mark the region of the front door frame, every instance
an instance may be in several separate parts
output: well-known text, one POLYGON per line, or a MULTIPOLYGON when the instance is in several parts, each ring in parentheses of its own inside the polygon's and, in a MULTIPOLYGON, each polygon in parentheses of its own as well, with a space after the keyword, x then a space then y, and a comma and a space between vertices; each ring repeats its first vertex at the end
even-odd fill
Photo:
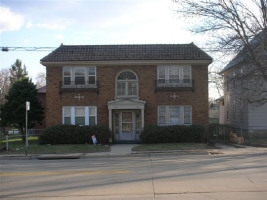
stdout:
MULTIPOLYGON (((137 99, 117 99, 108 102, 109 118, 109 128, 111 132, 113 129, 113 110, 141 110, 141 128, 143 131, 144 125, 144 115, 145 103, 147 102, 137 99)), ((112 142, 112 136, 110 139, 110 142, 112 142)))

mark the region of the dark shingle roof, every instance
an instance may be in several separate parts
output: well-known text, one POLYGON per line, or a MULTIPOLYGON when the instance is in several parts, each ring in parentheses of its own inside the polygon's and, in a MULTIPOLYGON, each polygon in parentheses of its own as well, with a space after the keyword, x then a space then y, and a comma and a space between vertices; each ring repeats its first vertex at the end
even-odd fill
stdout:
POLYGON ((140 60, 205 60, 212 61, 211 57, 195 45, 192 43, 188 44, 163 44, 133 45, 62 45, 52 52, 40 60, 42 63, 51 62, 57 62, 80 61, 109 61, 140 60))

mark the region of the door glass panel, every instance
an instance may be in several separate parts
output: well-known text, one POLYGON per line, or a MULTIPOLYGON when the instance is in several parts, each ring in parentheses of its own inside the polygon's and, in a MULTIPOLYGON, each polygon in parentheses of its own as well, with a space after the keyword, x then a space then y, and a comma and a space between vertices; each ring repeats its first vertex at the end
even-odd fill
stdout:
POLYGON ((136 128, 135 126, 136 130, 136 134, 140 134, 141 132, 141 118, 140 113, 136 113, 136 128))
POLYGON ((122 124, 122 132, 125 133, 132 133, 132 123, 126 123, 122 124))
POLYGON ((130 112, 123 112, 122 115, 122 122, 130 122, 131 124, 132 120, 132 113, 130 112))
POLYGON ((114 115, 115 119, 114 118, 115 122, 114 120, 115 125, 114 123, 114 128, 115 134, 119 134, 119 113, 116 113, 114 114, 115 116, 114 115))
POLYGON ((122 112, 121 125, 121 139, 124 140, 132 140, 134 139, 133 120, 133 113, 131 112, 122 112))

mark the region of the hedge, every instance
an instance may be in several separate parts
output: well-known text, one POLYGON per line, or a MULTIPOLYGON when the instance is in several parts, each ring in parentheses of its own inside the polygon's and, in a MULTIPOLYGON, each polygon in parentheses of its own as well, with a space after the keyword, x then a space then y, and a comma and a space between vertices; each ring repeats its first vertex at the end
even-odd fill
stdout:
POLYGON ((182 126, 178 125, 172 126, 166 126, 148 125, 150 126, 145 126, 140 136, 141 142, 144 143, 192 143, 197 143, 204 142, 205 136, 205 130, 204 126, 195 125, 187 126, 182 126))
POLYGON ((95 135, 97 142, 101 144, 105 144, 109 142, 109 139, 111 135, 111 133, 108 128, 109 127, 99 125, 93 126, 87 126, 67 125, 55 125, 46 129, 39 137, 39 144, 53 144, 51 145, 58 144, 93 144, 91 136, 95 135))

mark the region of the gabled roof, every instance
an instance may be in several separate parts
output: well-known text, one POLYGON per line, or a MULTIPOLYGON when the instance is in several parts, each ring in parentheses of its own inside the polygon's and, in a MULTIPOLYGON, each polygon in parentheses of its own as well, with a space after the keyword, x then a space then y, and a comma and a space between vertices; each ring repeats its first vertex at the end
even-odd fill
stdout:
MULTIPOLYGON (((233 67, 234 67, 240 63, 246 61, 246 59, 249 59, 249 55, 250 55, 247 49, 248 48, 243 47, 243 49, 228 63, 220 73, 221 74, 233 67)), ((257 34, 249 43, 249 45, 253 46, 253 48, 256 48, 258 44, 264 40, 265 41, 267 41, 267 29, 264 29, 264 30, 257 34)), ((266 54, 266 51, 265 52, 266 54)))
POLYGON ((38 93, 46 93, 46 86, 41 86, 43 87, 38 88, 38 93))
POLYGON ((62 45, 48 55, 41 59, 41 63, 45 65, 46 63, 55 62, 68 62, 91 61, 132 61, 161 60, 203 60, 212 62, 212 58, 194 44, 190 43, 191 44, 156 44, 116 45, 62 45))

